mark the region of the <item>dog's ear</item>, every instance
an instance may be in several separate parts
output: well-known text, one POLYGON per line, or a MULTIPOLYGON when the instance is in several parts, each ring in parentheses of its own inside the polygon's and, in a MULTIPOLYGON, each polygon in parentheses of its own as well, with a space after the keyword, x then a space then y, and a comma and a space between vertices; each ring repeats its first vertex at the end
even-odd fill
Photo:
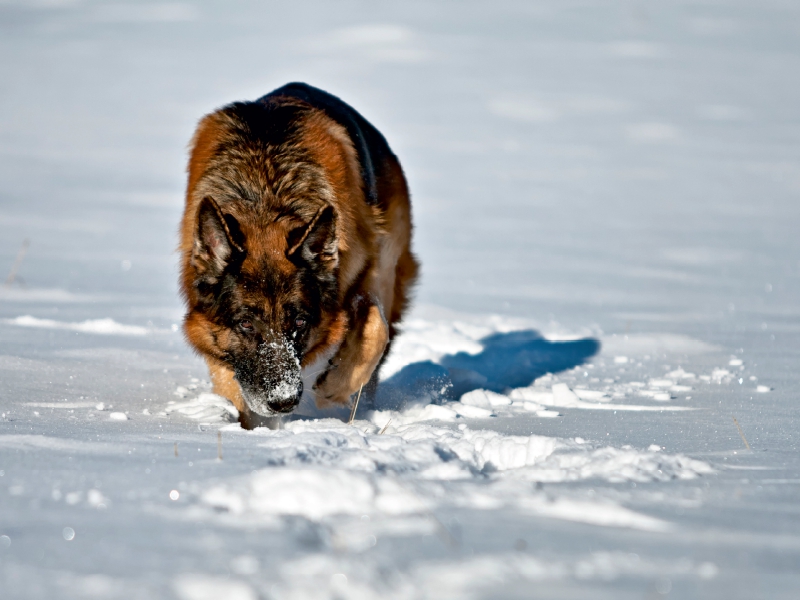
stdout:
POLYGON ((219 207, 213 199, 207 197, 202 200, 198 211, 197 224, 192 257, 192 264, 196 269, 201 280, 207 283, 215 283, 235 256, 244 252, 242 236, 238 221, 231 215, 222 213, 219 207))
POLYGON ((315 215, 308 224, 297 228, 290 232, 287 240, 288 246, 287 256, 292 257, 298 255, 308 262, 320 262, 330 269, 338 265, 338 247, 337 220, 334 208, 329 204, 325 204, 315 215))

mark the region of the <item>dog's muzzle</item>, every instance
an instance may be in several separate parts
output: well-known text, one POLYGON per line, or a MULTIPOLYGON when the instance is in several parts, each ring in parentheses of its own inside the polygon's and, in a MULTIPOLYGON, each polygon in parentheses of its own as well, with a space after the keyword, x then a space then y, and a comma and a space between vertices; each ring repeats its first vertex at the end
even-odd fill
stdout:
POLYGON ((263 416, 270 416, 289 413, 299 405, 303 392, 303 382, 299 379, 286 381, 281 381, 276 384, 263 386, 267 389, 254 389, 246 384, 241 386, 243 398, 251 411, 263 416))
POLYGON ((256 355, 251 360, 238 364, 236 370, 236 377, 241 386, 244 399, 250 410, 263 416, 290 413, 300 402, 303 391, 300 363, 292 346, 284 339, 275 336, 270 340, 261 344, 256 355))

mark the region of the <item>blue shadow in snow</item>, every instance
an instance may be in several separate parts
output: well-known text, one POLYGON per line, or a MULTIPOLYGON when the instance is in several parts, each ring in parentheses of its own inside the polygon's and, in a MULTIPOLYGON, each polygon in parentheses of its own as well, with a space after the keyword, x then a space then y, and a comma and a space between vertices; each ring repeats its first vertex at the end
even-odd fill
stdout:
POLYGON ((378 409, 398 408, 409 402, 424 400, 436 402, 459 398, 463 394, 476 389, 485 389, 502 393, 512 388, 528 386, 537 378, 548 373, 554 373, 579 366, 600 350, 600 342, 593 338, 565 341, 551 341, 544 338, 537 331, 526 330, 506 333, 496 333, 479 340, 484 349, 477 356, 462 352, 442 357, 438 364, 428 361, 410 364, 380 384, 375 404, 378 409))

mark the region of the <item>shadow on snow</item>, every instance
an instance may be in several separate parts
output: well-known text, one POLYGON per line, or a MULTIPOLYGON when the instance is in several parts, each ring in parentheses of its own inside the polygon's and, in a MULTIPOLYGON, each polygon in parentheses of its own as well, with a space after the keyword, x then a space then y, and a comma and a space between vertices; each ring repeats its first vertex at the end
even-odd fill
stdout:
POLYGON ((485 389, 502 393, 512 388, 528 386, 537 378, 548 373, 555 373, 579 366, 600 350, 600 342, 593 338, 565 341, 549 341, 536 331, 526 330, 492 334, 482 339, 483 351, 475 355, 462 352, 442 357, 438 364, 431 361, 426 361, 409 364, 380 384, 374 406, 380 409, 396 409, 410 402, 428 401, 439 402, 458 398, 465 393, 477 389, 485 389))

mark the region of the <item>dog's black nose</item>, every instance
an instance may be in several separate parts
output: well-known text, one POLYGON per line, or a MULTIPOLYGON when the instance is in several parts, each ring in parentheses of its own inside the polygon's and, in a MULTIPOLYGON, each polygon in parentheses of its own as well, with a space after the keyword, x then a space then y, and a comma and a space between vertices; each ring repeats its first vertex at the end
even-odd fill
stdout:
POLYGON ((279 401, 270 402, 266 403, 269 409, 277 413, 286 413, 290 412, 299 404, 301 395, 297 395, 296 397, 279 401))
POLYGON ((278 413, 286 413, 290 412, 300 403, 303 391, 303 386, 301 382, 296 396, 275 401, 271 401, 267 402, 268 409, 278 413))

